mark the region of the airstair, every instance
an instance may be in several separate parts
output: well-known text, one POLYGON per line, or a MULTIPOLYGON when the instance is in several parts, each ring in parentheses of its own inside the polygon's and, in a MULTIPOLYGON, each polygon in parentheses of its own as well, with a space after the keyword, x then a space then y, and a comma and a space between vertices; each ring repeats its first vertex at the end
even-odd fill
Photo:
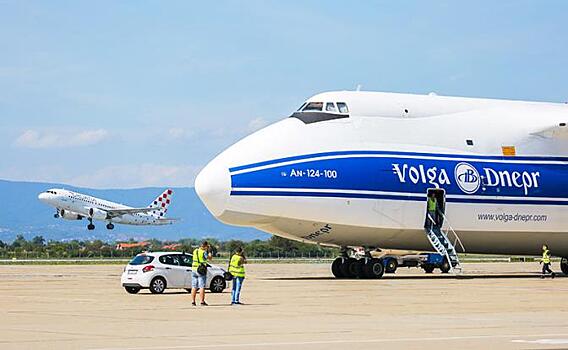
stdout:
POLYGON ((437 226, 435 220, 428 213, 427 217, 429 225, 425 226, 425 232, 431 244, 437 252, 443 256, 445 256, 450 266, 450 272, 454 274, 463 272, 457 253, 456 246, 459 245, 461 252, 465 252, 465 249, 460 239, 449 223, 447 219, 443 213, 439 213, 443 218, 444 226, 446 226, 446 232, 441 227, 437 226), (452 237, 453 241, 449 238, 450 235, 452 237))

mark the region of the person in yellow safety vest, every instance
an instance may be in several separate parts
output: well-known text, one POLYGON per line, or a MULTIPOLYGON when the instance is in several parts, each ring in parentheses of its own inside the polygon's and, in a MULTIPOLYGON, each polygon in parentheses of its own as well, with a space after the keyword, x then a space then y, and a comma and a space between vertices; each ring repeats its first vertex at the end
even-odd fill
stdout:
POLYGON ((541 278, 545 278, 546 274, 550 273, 552 278, 554 278, 556 274, 552 271, 550 267, 551 263, 550 253, 547 245, 545 243, 542 248, 543 250, 541 262, 543 265, 541 278))
POLYGON ((192 261, 192 288, 191 293, 192 301, 192 305, 196 307, 196 297, 197 291, 199 288, 201 305, 205 306, 209 305, 205 302, 205 290, 206 280, 207 274, 199 274, 198 269, 200 265, 207 264, 207 262, 212 260, 211 248, 207 241, 203 241, 200 247, 195 249, 193 252, 192 261))
POLYGON ((427 211, 430 218, 435 222, 432 222, 428 217, 427 219, 428 223, 427 227, 432 228, 432 227, 437 225, 437 199, 434 193, 435 192, 431 192, 428 197, 427 200, 427 211))
POLYGON ((238 247, 236 250, 235 254, 231 257, 229 265, 229 271, 233 276, 232 292, 231 294, 232 298, 231 305, 240 305, 244 304, 240 302, 240 294, 241 290, 245 277, 245 269, 244 265, 247 261, 242 248, 238 247))

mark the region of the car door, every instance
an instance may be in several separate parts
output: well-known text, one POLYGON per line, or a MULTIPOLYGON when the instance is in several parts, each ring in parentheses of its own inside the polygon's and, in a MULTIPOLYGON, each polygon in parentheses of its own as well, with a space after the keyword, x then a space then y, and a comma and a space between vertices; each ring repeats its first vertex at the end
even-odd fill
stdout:
POLYGON ((183 267, 184 268, 185 276, 184 284, 185 284, 184 288, 191 288, 192 278, 192 255, 188 254, 179 254, 179 260, 182 268, 183 267))
POLYGON ((165 265, 165 273, 169 289, 170 288, 183 288, 185 284, 185 268, 180 265, 180 259, 179 255, 175 254, 168 254, 160 257, 160 262, 165 265))

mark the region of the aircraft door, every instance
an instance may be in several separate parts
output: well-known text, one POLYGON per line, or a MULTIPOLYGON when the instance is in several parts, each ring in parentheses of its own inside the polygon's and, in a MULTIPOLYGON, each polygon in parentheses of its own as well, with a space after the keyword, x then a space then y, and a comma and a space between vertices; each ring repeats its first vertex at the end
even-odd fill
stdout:
POLYGON ((425 226, 428 230, 431 226, 441 228, 443 224, 445 212, 445 189, 433 188, 435 189, 428 189, 427 192, 426 205, 425 226))

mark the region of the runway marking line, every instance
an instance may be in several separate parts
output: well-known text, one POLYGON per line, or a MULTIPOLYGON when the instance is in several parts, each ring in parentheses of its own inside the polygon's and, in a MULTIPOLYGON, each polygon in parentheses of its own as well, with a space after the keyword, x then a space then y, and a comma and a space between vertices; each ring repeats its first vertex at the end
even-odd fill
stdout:
MULTIPOLYGON (((257 347, 307 345, 341 344, 350 343, 371 343, 394 342, 436 341, 469 340, 483 339, 514 338, 554 337, 568 336, 568 333, 560 333, 556 334, 544 334, 522 335, 517 334, 501 335, 456 336, 448 337, 432 337, 410 338, 393 338, 373 339, 363 340, 365 339, 337 340, 307 341, 303 342, 273 342, 251 343, 206 344, 200 345, 159 346, 145 347, 121 347, 99 348, 91 348, 91 350, 158 350, 191 349, 226 348, 257 347)), ((543 339, 532 341, 516 339, 511 342, 521 342, 534 343, 540 341, 555 341, 552 339, 543 339)), ((561 340, 568 342, 565 338, 561 340)))

